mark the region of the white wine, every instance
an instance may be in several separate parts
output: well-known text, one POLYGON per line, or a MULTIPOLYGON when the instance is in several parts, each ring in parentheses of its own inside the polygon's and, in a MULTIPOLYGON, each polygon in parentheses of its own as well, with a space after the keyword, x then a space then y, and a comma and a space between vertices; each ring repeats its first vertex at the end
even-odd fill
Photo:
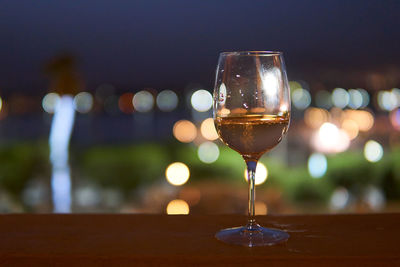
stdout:
POLYGON ((257 160, 266 152, 272 149, 281 141, 282 137, 287 131, 289 122, 289 116, 263 115, 243 115, 245 116, 231 117, 217 117, 215 120, 216 129, 220 138, 225 144, 239 153, 246 159, 251 160, 257 160))

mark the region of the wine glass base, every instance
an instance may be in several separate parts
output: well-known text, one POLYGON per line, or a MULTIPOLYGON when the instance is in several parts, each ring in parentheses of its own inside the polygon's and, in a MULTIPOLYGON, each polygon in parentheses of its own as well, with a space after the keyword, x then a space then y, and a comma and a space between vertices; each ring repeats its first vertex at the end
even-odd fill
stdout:
POLYGON ((251 227, 246 226, 224 229, 216 233, 215 237, 219 240, 223 242, 228 244, 239 245, 248 247, 263 246, 270 246, 282 243, 288 240, 290 236, 289 234, 283 231, 274 229, 265 228, 258 225, 251 227))

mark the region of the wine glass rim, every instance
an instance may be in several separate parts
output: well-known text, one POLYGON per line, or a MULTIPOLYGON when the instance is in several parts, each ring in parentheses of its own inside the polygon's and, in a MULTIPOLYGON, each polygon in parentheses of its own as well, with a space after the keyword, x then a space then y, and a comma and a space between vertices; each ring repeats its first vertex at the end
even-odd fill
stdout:
POLYGON ((227 52, 222 52, 219 54, 224 55, 246 55, 250 56, 254 55, 263 56, 274 56, 281 55, 284 53, 280 51, 225 51, 227 52))

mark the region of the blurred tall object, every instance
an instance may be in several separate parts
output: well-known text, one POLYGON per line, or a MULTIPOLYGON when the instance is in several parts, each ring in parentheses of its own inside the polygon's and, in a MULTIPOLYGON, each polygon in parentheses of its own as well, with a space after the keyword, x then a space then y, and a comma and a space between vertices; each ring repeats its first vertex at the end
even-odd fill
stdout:
POLYGON ((76 67, 76 59, 71 55, 65 54, 54 58, 46 65, 46 71, 50 78, 50 91, 58 94, 56 103, 49 137, 50 155, 50 159, 52 166, 52 174, 51 181, 53 205, 54 212, 59 213, 67 213, 71 211, 71 181, 68 149, 74 122, 75 114, 73 96, 83 88, 83 83, 78 74, 76 67))

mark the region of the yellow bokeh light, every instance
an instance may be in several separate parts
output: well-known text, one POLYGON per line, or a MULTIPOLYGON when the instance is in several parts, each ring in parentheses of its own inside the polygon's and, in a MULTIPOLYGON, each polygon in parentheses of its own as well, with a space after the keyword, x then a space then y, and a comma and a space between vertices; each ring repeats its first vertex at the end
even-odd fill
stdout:
POLYGON ((266 215, 268 211, 267 205, 263 202, 259 201, 256 201, 255 204, 255 215, 266 215))
POLYGON ((195 125, 191 122, 187 120, 180 120, 175 123, 173 127, 173 134, 175 138, 181 142, 188 143, 192 142, 196 137, 197 135, 197 130, 195 125))
POLYGON ((202 123, 200 129, 201 133, 205 139, 212 141, 218 139, 218 134, 215 128, 214 122, 213 118, 206 118, 202 123))
POLYGON ((369 112, 364 110, 346 110, 345 113, 346 118, 350 119, 357 123, 360 131, 367 131, 371 129, 374 123, 374 119, 373 115, 369 112))
POLYGON ((318 128, 324 123, 329 121, 330 119, 330 114, 327 110, 319 108, 309 108, 305 110, 304 118, 305 122, 309 127, 314 128, 318 128))
POLYGON ((359 127, 357 123, 354 121, 350 119, 345 119, 342 123, 341 128, 346 132, 350 139, 351 140, 355 139, 358 135, 359 131, 359 127))
POLYGON ((188 180, 190 176, 190 172, 188 167, 183 163, 179 162, 175 162, 175 163, 170 164, 167 168, 165 173, 167 181, 171 184, 175 186, 179 186, 185 184, 188 180))
MULTIPOLYGON (((263 183, 267 180, 268 176, 268 171, 266 167, 263 163, 259 162, 257 164, 255 178, 255 185, 259 185, 263 183)), ((247 169, 245 169, 244 174, 244 178, 248 181, 247 173, 247 169)))
POLYGON ((172 215, 178 215, 182 214, 184 215, 189 214, 190 208, 189 210, 189 206, 184 200, 176 199, 169 202, 166 209, 167 214, 172 215))

